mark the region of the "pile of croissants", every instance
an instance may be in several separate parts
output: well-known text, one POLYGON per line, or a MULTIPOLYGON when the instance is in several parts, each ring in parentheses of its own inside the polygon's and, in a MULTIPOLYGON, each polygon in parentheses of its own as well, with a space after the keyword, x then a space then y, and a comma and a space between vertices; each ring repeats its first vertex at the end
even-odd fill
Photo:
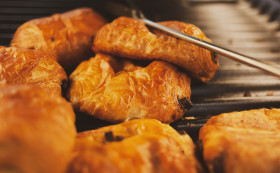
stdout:
MULTIPOLYGON (((120 17, 109 23, 100 15, 89 8, 81 8, 67 12, 26 22, 17 29, 11 42, 11 47, 0 47, 0 172, 41 173, 62 173, 123 172, 148 172, 204 172, 206 167, 199 160, 196 156, 196 147, 191 138, 186 134, 180 134, 167 124, 181 118, 187 110, 191 109, 191 101, 190 76, 205 83, 212 78, 219 65, 217 54, 175 38, 156 30, 147 27, 142 21, 126 17, 120 17), (97 129, 77 133, 75 125, 75 115, 74 110, 86 113, 100 119, 117 124, 97 129)), ((241 138, 226 138, 230 135, 235 136, 225 128, 220 135, 220 126, 229 126, 227 117, 231 118, 231 113, 226 116, 217 117, 202 128, 201 135, 204 152, 204 159, 208 168, 212 173, 221 168, 227 172, 233 171, 231 164, 224 164, 233 157, 227 156, 227 148, 212 149, 220 145, 234 143, 241 138), (222 162, 217 162, 217 158, 222 158, 222 162)), ((160 24, 204 40, 209 41, 199 28, 191 24, 175 21, 160 22, 160 24)), ((277 121, 278 123, 272 131, 279 135, 280 113, 278 109, 260 109, 255 117, 255 124, 266 118, 268 122, 277 121), (275 116, 269 118, 270 113, 275 116)), ((249 124, 246 128, 255 128, 254 123, 249 124)), ((252 170, 263 170, 258 168, 252 166, 252 170)), ((236 127, 241 124, 236 121, 236 127)), ((251 114, 249 111, 242 114, 251 114)), ((247 117, 242 115, 240 119, 247 117)), ((260 123, 259 127, 265 126, 260 123)))

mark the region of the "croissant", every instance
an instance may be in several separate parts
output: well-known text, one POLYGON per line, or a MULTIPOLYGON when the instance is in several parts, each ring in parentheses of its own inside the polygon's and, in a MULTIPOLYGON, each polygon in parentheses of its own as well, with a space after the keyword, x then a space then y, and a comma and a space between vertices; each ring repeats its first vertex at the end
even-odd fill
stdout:
MULTIPOLYGON (((93 45, 93 50, 97 53, 101 52, 133 59, 154 59, 167 61, 177 65, 185 69, 193 76, 205 82, 212 78, 219 65, 218 62, 218 58, 216 54, 205 49, 167 35, 161 32, 154 30, 149 30, 142 21, 125 17, 119 17, 112 22, 102 27, 95 37, 93 45)), ((175 21, 168 21, 158 23, 184 33, 198 38, 202 40, 210 41, 199 28, 191 24, 175 21)))
POLYGON ((104 127, 96 130, 86 131, 78 134, 77 137, 75 149, 75 156, 69 165, 68 173, 77 173, 96 172, 100 173, 107 172, 116 172, 123 173, 130 172, 139 173, 146 172, 144 173, 162 172, 166 173, 177 172, 175 173, 185 172, 194 173, 203 171, 201 166, 194 156, 194 145, 191 139, 188 135, 180 135, 171 127, 156 120, 146 119, 140 119, 136 120, 132 120, 121 124, 104 127))
POLYGON ((61 66, 55 61, 53 57, 49 55, 39 51, 31 50, 22 48, 8 47, 4 47, 0 46, 0 85, 9 84, 25 84, 34 85, 46 89, 50 93, 57 94, 61 94, 61 85, 67 81, 67 76, 65 72, 61 66))
POLYGON ((52 15, 53 16, 32 20, 27 22, 20 26, 15 33, 10 46, 15 46, 20 47, 45 51, 55 56, 57 60, 67 71, 71 71, 73 69, 83 60, 90 57, 92 54, 91 46, 93 38, 98 30, 105 24, 105 19, 100 15, 89 8, 80 8, 65 13, 52 15))
POLYGON ((50 173, 64 173, 69 161, 72 156, 72 151, 74 146, 76 131, 74 122, 75 120, 74 113, 70 103, 69 103, 59 95, 49 95, 48 91, 35 86, 19 85, 8 85, 0 87, 0 168, 0 172, 50 173))
POLYGON ((117 59, 105 54, 97 54, 95 57, 81 63, 77 68, 70 76, 70 88, 68 96, 74 107, 80 111, 85 112, 98 118, 112 122, 120 122, 137 118, 146 118, 157 119, 166 123, 172 122, 182 117, 185 111, 191 107, 190 96, 191 92, 190 87, 190 79, 185 73, 181 72, 174 66, 165 62, 159 61, 155 61, 149 64, 145 67, 136 64, 129 60, 117 59))
POLYGON ((201 129, 199 134, 199 138, 202 142, 204 159, 211 173, 217 172, 238 173, 264 173, 262 172, 270 173, 279 172, 280 168, 280 151, 279 147, 280 143, 280 109, 258 109, 239 112, 225 113, 211 118, 201 129))

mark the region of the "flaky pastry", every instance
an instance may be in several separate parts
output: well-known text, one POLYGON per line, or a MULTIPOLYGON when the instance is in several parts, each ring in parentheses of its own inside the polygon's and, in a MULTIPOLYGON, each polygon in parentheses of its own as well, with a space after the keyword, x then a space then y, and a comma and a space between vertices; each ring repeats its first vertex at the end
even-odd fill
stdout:
POLYGON ((74 122, 75 120, 74 112, 70 103, 69 103, 59 95, 50 95, 47 90, 35 86, 17 85, 9 85, 0 87, 0 168, 0 172, 41 173, 64 173, 67 165, 72 156, 72 152, 75 141, 76 131, 74 122))
MULTIPOLYGON (((111 23, 104 26, 97 34, 94 40, 93 49, 96 53, 101 52, 133 59, 155 59, 167 61, 177 65, 187 70, 190 74, 204 82, 210 80, 213 76, 218 67, 218 59, 216 54, 205 49, 167 35, 156 30, 149 30, 142 21, 125 17, 119 17, 111 23)), ((160 24, 206 41, 210 41, 199 28, 191 24, 175 21, 170 21, 166 22, 158 22, 160 24)))
POLYGON ((18 28, 11 43, 12 46, 14 46, 45 51, 55 56, 58 62, 68 71, 72 70, 74 68, 83 60, 90 57, 92 54, 91 47, 92 41, 96 33, 105 23, 105 19, 101 16, 89 8, 81 8, 64 13, 52 15, 53 16, 37 19, 32 20, 25 23, 18 28))
POLYGON ((45 89, 50 92, 48 93, 61 94, 61 87, 62 83, 67 81, 67 76, 65 72, 61 66, 55 61, 53 57, 49 55, 39 51, 31 50, 22 48, 8 47, 4 47, 0 46, 0 85, 11 84, 22 84, 35 85, 45 89))
POLYGON ((155 61, 144 67, 134 64, 131 60, 117 59, 109 55, 97 54, 95 57, 81 63, 74 72, 70 75, 70 88, 68 96, 75 108, 101 119, 113 122, 120 122, 137 118, 148 118, 157 119, 166 123, 172 122, 182 117, 185 111, 190 108, 190 96, 191 92, 190 87, 190 79, 185 73, 181 72, 174 66, 168 63, 160 61, 155 61))
POLYGON ((144 173, 162 172, 166 173, 177 172, 175 173, 186 172, 193 173, 202 171, 201 167, 194 154, 194 144, 188 135, 180 135, 171 127, 156 120, 146 119, 141 119, 137 120, 133 120, 121 124, 105 127, 95 130, 88 131, 78 134, 75 149, 75 156, 70 165, 67 173, 75 173, 98 172, 100 173, 111 172, 127 173, 126 172, 144 173))
POLYGON ((262 172, 271 173, 278 172, 280 169, 280 109, 258 109, 239 112, 225 113, 211 118, 200 130, 199 137, 202 142, 204 159, 211 173, 217 172, 236 173, 264 173, 262 172))

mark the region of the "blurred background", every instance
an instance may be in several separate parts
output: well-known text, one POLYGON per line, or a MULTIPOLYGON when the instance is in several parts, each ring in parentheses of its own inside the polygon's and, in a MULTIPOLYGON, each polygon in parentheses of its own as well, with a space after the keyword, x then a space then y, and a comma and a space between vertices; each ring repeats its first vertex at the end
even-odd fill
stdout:
MULTIPOLYGON (((280 68, 280 0, 134 0, 134 3, 143 11, 147 18, 155 21, 172 20, 177 20, 194 24, 200 28, 215 44, 253 57, 262 61, 270 61, 271 64, 280 68)), ((172 124, 176 129, 193 129, 195 134, 197 130, 210 116, 225 112, 238 111, 264 107, 268 108, 275 107, 280 107, 280 79, 258 70, 228 59, 219 55, 220 67, 215 76, 211 81, 205 84, 194 80, 192 82, 192 101, 194 105, 192 110, 186 113, 186 118, 172 124)), ((121 15, 130 15, 130 5, 124 0, 35 0, 0 0, 0 45, 4 46, 8 46, 15 31, 21 24, 31 19, 43 17, 81 7, 91 7, 106 17, 110 21, 121 15)), ((104 125, 100 122, 90 117, 82 116, 77 119, 77 128, 80 131, 104 125)))

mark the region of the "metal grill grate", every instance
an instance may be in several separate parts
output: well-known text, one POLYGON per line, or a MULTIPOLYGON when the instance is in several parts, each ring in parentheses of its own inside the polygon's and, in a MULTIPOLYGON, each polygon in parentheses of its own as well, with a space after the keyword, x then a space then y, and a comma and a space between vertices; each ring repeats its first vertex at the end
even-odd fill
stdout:
MULTIPOLYGON (((277 63, 280 69, 280 37, 277 37, 277 27, 273 27, 274 23, 269 23, 264 20, 265 16, 261 16, 249 7, 249 4, 242 2, 236 4, 202 4, 194 6, 191 11, 189 9, 187 16, 184 20, 197 25, 217 44, 222 46, 251 56, 264 61, 269 61, 277 63)), ((240 110, 251 108, 268 107, 279 107, 280 95, 280 80, 261 71, 241 64, 220 56, 220 62, 221 66, 212 81, 205 85, 198 84, 194 84, 193 89, 193 102, 199 104, 201 108, 207 105, 216 107, 217 114, 221 108, 223 113, 226 109, 222 107, 227 107, 227 111, 240 110)), ((205 114, 210 114, 206 109, 205 114)))
MULTIPOLYGON (((155 7, 159 4, 146 4, 146 13, 153 18, 162 20, 169 19, 174 19, 192 23, 200 27, 214 43, 222 46, 265 61, 270 61, 280 63, 280 51, 279 22, 268 22, 270 16, 260 15, 257 10, 251 8, 249 3, 242 1, 235 3, 188 3, 184 0, 176 0, 180 9, 173 9, 174 13, 167 14, 164 9, 156 10, 157 14, 149 14, 150 9, 155 7)), ((185 129, 192 130, 196 134, 198 128, 204 124, 209 116, 215 115, 220 113, 265 107, 280 107, 280 79, 269 75, 263 72, 232 61, 220 56, 220 67, 213 80, 206 84, 193 81, 192 86, 192 100, 195 107, 185 115, 196 117, 192 119, 181 120, 172 124, 178 130, 185 129)), ((0 45, 8 46, 13 35, 18 26, 30 19, 46 16, 59 12, 63 12, 69 10, 80 7, 94 7, 94 0, 30 0, 22 1, 0 0, 0 45)), ((98 127, 109 124, 90 117, 82 116, 77 118, 77 127, 79 131, 98 127)), ((165 6, 168 7, 167 3, 164 1, 165 6)))
MULTIPOLYGON (((189 8, 185 15, 184 21, 198 25, 214 43, 222 46, 253 57, 260 60, 278 63, 280 69, 280 48, 279 25, 278 21, 272 22, 268 22, 269 16, 259 14, 258 10, 251 8, 249 3, 241 1, 237 3, 217 3, 195 4, 189 8)), ((259 70, 241 64, 220 56, 220 67, 215 76, 208 84, 193 83, 192 88, 192 100, 195 106, 189 113, 194 116, 200 116, 199 121, 205 122, 204 117, 215 115, 225 112, 237 111, 260 108, 264 107, 268 108, 275 107, 280 107, 280 79, 269 75, 259 70)), ((196 136, 199 128, 204 124, 195 121, 186 119, 173 124, 178 129, 193 129, 196 136)))

